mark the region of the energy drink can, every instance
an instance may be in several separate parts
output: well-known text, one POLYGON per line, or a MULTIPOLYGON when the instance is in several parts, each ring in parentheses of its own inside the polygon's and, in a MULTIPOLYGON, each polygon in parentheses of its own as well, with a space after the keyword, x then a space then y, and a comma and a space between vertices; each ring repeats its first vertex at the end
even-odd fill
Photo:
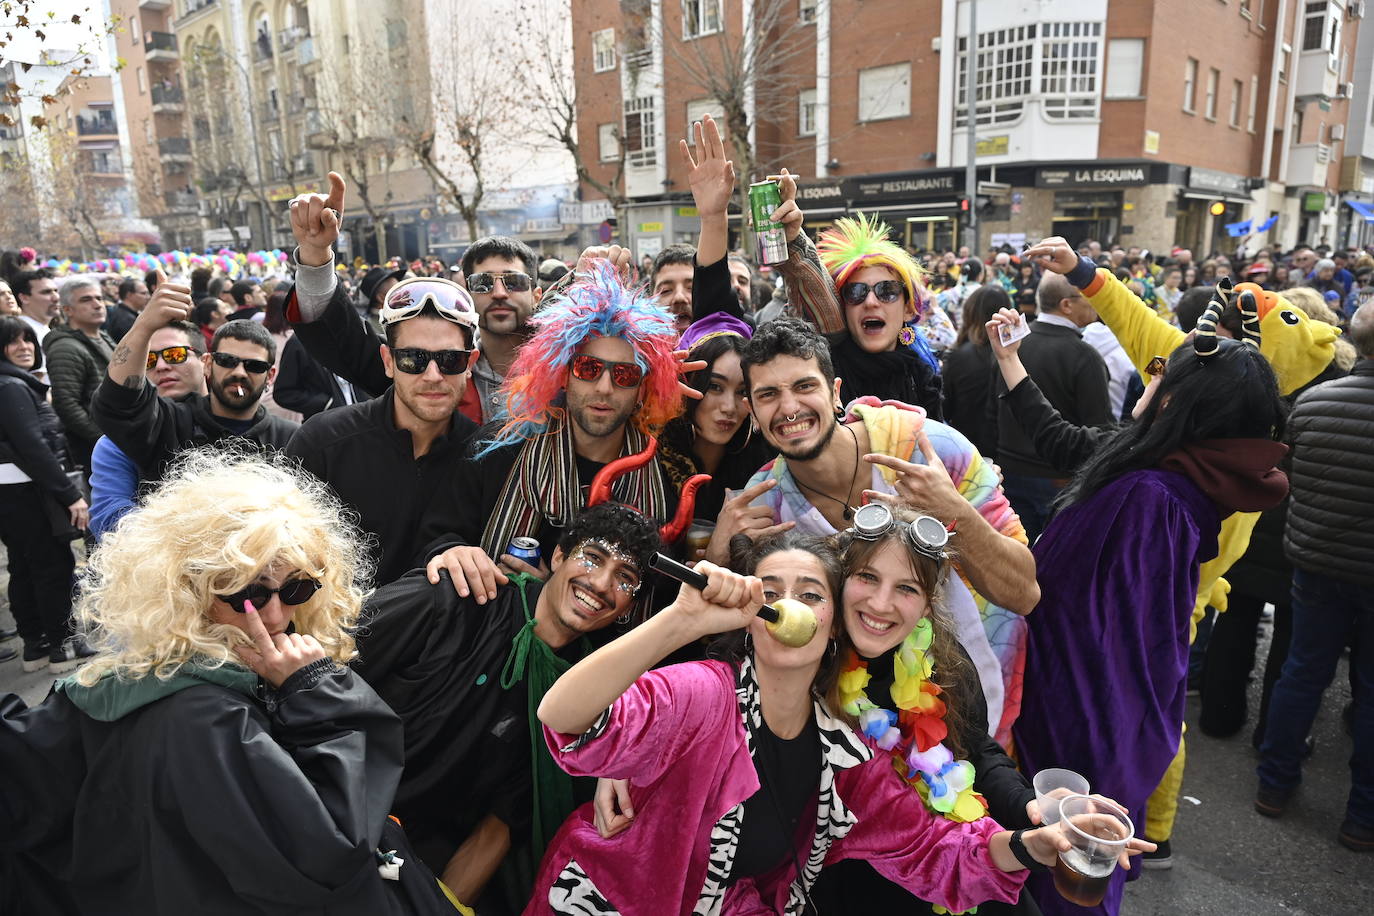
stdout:
POLYGON ((756 240, 756 253, 758 265, 778 264, 787 261, 787 244, 783 224, 771 220, 771 215, 781 204, 779 185, 776 181, 768 180, 751 184, 749 188, 749 198, 756 240))
POLYGON ((539 566, 541 556, 539 543, 536 539, 528 537, 514 537, 508 547, 506 553, 535 567, 539 566))

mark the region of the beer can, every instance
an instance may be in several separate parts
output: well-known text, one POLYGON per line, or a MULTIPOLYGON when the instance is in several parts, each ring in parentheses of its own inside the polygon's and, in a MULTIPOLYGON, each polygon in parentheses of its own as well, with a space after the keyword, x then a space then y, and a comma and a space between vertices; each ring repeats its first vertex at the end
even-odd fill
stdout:
POLYGON ((539 566, 541 556, 539 543, 536 539, 529 537, 514 537, 507 549, 506 553, 535 567, 539 566))
POLYGON ((749 197, 756 239, 756 258, 759 265, 769 265, 781 263, 787 260, 787 245, 783 224, 771 220, 771 215, 781 204, 780 190, 777 181, 763 181, 750 184, 749 197))

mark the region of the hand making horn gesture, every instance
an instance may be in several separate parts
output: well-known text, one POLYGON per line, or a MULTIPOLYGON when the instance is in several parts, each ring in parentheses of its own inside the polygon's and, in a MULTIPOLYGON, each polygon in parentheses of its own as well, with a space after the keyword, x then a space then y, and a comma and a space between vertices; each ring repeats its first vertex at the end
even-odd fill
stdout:
POLYGON ((329 191, 327 195, 315 193, 302 194, 291 200, 289 204, 291 226, 299 250, 297 256, 299 263, 308 266, 319 266, 329 262, 333 245, 338 239, 343 218, 346 189, 345 181, 339 173, 331 171, 328 175, 329 191))

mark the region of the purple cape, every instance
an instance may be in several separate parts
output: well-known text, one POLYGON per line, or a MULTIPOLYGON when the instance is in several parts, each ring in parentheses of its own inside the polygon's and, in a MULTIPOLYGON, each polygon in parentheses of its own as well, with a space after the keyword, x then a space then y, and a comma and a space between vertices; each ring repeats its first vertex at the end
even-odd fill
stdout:
MULTIPOLYGON (((1138 836, 1143 834, 1145 805, 1178 750, 1184 716, 1190 620, 1198 585, 1200 564, 1216 555, 1221 517, 1217 506, 1187 477, 1167 470, 1130 472, 1054 518, 1034 547, 1042 599, 1030 617, 1023 705, 1012 733, 1024 772, 1032 774, 1049 767, 1065 767, 1087 777, 1092 792, 1110 796, 1128 809, 1138 836)), ((1119 910, 1126 872, 1116 870, 1103 903, 1090 911, 1067 902, 1054 891, 1046 874, 1031 885, 1045 916, 1092 913, 1114 916, 1119 910)))

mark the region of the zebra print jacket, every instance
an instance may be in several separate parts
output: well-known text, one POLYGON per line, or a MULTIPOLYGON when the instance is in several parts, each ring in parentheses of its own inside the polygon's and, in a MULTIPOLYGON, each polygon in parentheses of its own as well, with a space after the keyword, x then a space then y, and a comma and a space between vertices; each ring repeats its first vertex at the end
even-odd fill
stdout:
POLYGON ((631 828, 608 840, 596 833, 591 804, 582 806, 566 821, 547 850, 526 916, 552 913, 591 916, 689 914, 801 914, 808 889, 825 864, 848 858, 866 858, 878 872, 923 898, 959 912, 988 900, 1015 901, 1027 872, 1002 873, 989 859, 986 842, 1000 827, 989 818, 965 825, 933 816, 898 777, 887 754, 875 756, 845 723, 832 716, 819 700, 815 705, 822 755, 815 821, 799 839, 801 872, 790 862, 765 875, 728 883, 743 824, 743 804, 760 786, 753 760, 753 733, 763 719, 753 665, 747 659, 737 671, 722 661, 691 662, 646 672, 582 736, 545 732, 553 757, 572 775, 628 778, 636 820, 631 828))

